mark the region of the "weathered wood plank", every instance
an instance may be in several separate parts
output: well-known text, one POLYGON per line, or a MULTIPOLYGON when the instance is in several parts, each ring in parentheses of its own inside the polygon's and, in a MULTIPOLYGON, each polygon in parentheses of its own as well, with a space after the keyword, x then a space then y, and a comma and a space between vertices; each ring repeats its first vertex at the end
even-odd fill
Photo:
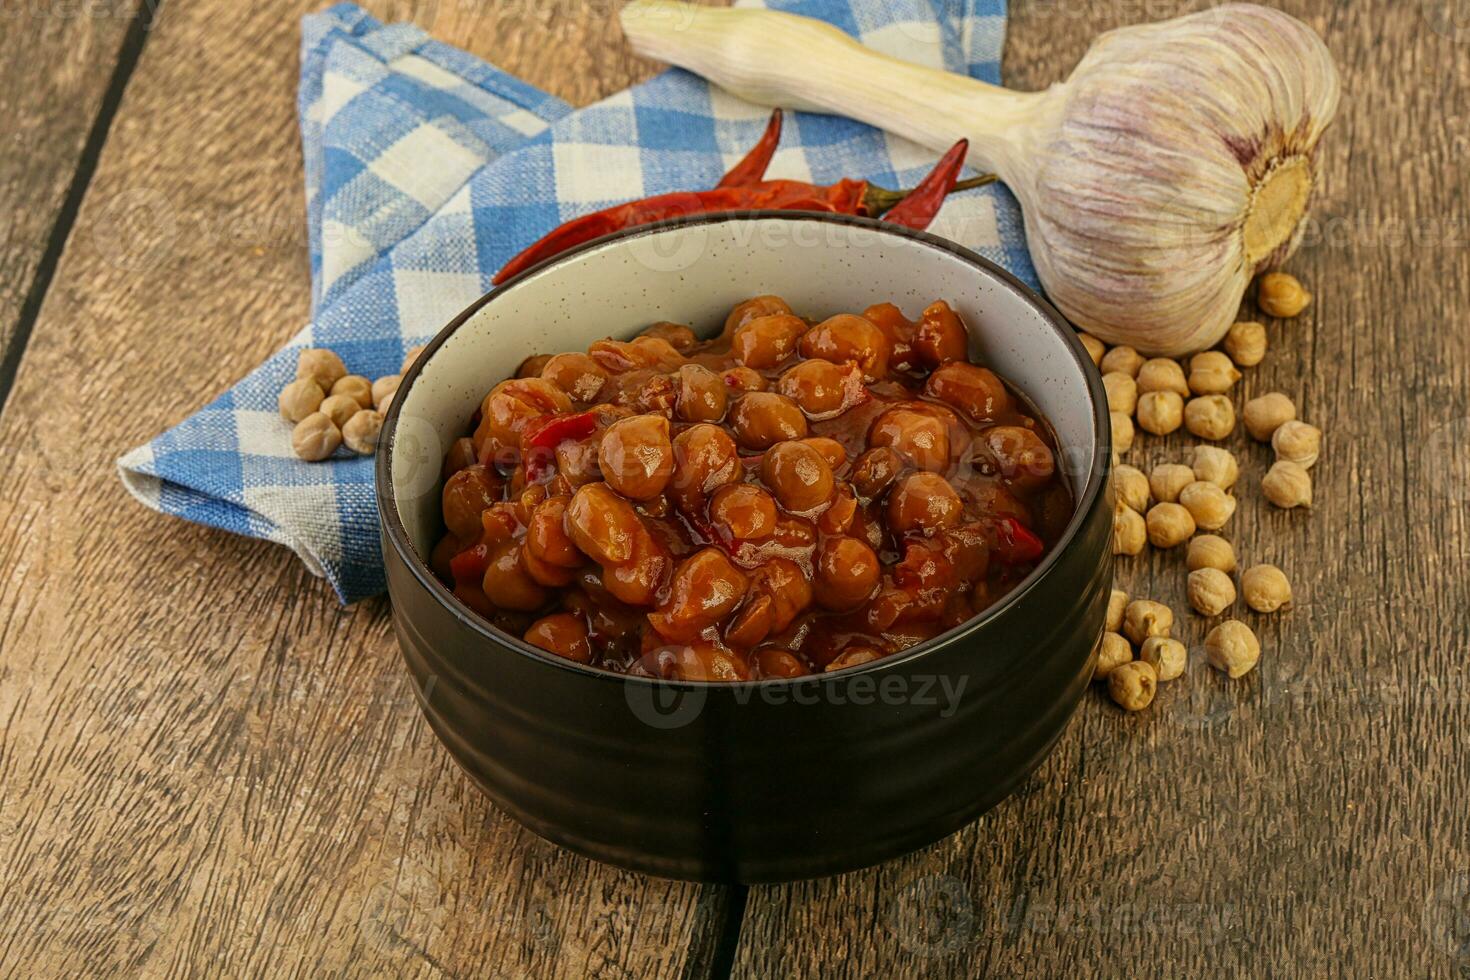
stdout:
MULTIPOLYGON (((294 108, 299 14, 318 3, 244 4, 220 1, 165 6, 129 87, 0 424, 0 915, 0 975, 32 975, 661 976, 708 973, 725 892, 623 874, 572 857, 522 831, 486 803, 450 763, 413 706, 381 600, 347 611, 284 550, 154 515, 128 499, 111 464, 120 452, 184 417, 286 339, 308 315, 300 160, 294 108)), ((428 1, 415 9, 382 2, 385 15, 419 14, 431 29, 581 102, 652 70, 618 52, 608 10, 561 7, 553 20, 522 4, 496 10, 428 1)))
MULTIPOLYGON (((1339 121, 1325 143, 1325 190, 1313 239, 1292 265, 1319 297, 1304 317, 1271 327, 1272 353, 1246 379, 1238 398, 1281 389, 1328 434, 1324 458, 1315 470, 1318 504, 1311 513, 1275 511, 1258 496, 1270 450, 1240 438, 1233 446, 1246 462, 1240 509, 1229 532, 1244 560, 1280 563, 1296 580, 1296 608, 1281 617, 1245 616, 1258 626, 1265 652, 1257 674, 1232 686, 1197 661, 1141 716, 1125 716, 1099 695, 1088 699, 1057 751, 1017 796, 971 827, 921 854, 866 872, 792 887, 751 889, 736 967, 739 976, 1463 976, 1470 967, 1470 844, 1467 655, 1470 651, 1470 467, 1463 449, 1470 431, 1470 212, 1463 181, 1470 51, 1432 6, 1304 1, 1284 5, 1322 32, 1339 61, 1346 91, 1339 121)), ((1079 4, 1032 0, 1015 9, 1005 66, 1010 84, 1035 88, 1065 75, 1097 30, 1199 7, 1198 3, 1079 4)), ((1196 647, 1206 629, 1184 604, 1182 555, 1171 553, 1122 565, 1122 587, 1170 602, 1196 647)), ((1185 440, 1141 442, 1140 458, 1175 459, 1185 440)))

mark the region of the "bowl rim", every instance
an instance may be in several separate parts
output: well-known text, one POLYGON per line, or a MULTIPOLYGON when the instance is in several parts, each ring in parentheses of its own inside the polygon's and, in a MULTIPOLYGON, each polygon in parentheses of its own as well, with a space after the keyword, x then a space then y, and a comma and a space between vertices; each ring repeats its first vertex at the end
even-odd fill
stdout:
POLYGON ((672 218, 611 232, 545 259, 491 289, 459 313, 428 342, 403 377, 384 421, 374 471, 379 527, 399 557, 429 595, 464 626, 488 640, 549 667, 573 672, 588 678, 625 685, 636 682, 663 688, 700 690, 765 686, 798 686, 844 681, 858 674, 877 673, 900 666, 965 638, 1005 613, 1044 580, 1076 538, 1106 487, 1112 449, 1111 424, 1100 374, 1074 328, 1054 306, 1009 271, 971 249, 934 234, 863 216, 804 210, 756 209, 672 218), (1071 518, 1059 539, 1040 564, 996 602, 977 615, 943 633, 871 663, 799 677, 724 681, 675 680, 622 674, 556 656, 490 624, 461 601, 437 577, 413 547, 398 512, 391 471, 399 411, 423 367, 448 338, 486 306, 524 280, 608 245, 674 229, 721 223, 772 219, 815 222, 858 227, 912 241, 953 255, 1010 288, 1040 313, 1044 321, 1061 337, 1081 370, 1092 405, 1095 452, 1089 463, 1086 483, 1078 494, 1071 518))

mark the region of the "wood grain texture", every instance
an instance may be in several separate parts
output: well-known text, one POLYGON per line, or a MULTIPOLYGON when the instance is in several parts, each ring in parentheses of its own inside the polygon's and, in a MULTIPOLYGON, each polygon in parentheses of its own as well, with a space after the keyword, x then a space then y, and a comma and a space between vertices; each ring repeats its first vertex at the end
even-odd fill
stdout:
MULTIPOLYGON (((1258 629, 1264 648, 1260 669, 1241 682, 1227 682, 1198 660, 1205 626, 1185 605, 1182 552, 1124 561, 1120 587, 1170 603, 1193 650, 1188 675, 1164 687, 1150 711, 1127 717, 1099 694, 1086 700, 1058 749, 1017 795, 968 829, 923 852, 867 872, 786 887, 751 889, 736 965, 737 976, 1415 976, 1470 976, 1470 747, 1470 466, 1464 450, 1470 433, 1470 221, 1463 175, 1470 106, 1470 31, 1431 17, 1436 5, 1304 2, 1284 4, 1321 32, 1338 60, 1346 92, 1338 121, 1325 139, 1325 188, 1311 238, 1291 266, 1318 296, 1303 317, 1270 324, 1272 351, 1245 379, 1235 398, 1282 390, 1327 434, 1312 513, 1276 511, 1258 493, 1271 451, 1239 435, 1231 444, 1245 464, 1238 513, 1228 533, 1244 561, 1279 563, 1296 582, 1296 608, 1274 617, 1237 613, 1258 629)), ((1005 63, 1008 84, 1035 88, 1065 76, 1098 30, 1203 6, 1168 3, 1081 3, 1023 0, 1014 11, 1005 63)), ((1129 462, 1179 459, 1188 440, 1142 437, 1129 462)))
POLYGON ((0 144, 0 362, 4 359, 49 246, 60 213, 107 91, 135 6, 131 0, 118 0, 83 9, 83 5, 49 2, 4 4, 0 17, 0 117, 6 121, 0 144))
MULTIPOLYGON (((285 550, 155 515, 126 497, 112 464, 118 453, 182 419, 291 336, 308 314, 300 156, 294 108, 299 14, 317 3, 245 4, 220 1, 165 5, 128 88, 0 424, 0 869, 0 975, 694 977, 708 972, 726 892, 628 875, 572 857, 524 832, 488 805, 451 763, 420 718, 404 678, 382 600, 347 610, 285 550)), ((434 31, 580 102, 620 88, 650 69, 617 52, 604 12, 566 7, 554 25, 531 15, 532 4, 487 11, 445 2, 379 7, 388 18, 416 14, 434 31)))

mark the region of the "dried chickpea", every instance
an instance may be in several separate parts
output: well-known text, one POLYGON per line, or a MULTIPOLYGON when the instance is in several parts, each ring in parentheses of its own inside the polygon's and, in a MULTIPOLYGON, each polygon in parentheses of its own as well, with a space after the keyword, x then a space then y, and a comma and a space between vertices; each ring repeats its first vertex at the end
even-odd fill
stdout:
POLYGON ((1186 595, 1190 604, 1195 610, 1203 615, 1212 617, 1218 615, 1234 603, 1236 596, 1236 589, 1228 574, 1214 568, 1203 568, 1189 572, 1186 587, 1186 595))
POLYGON ((1259 564, 1248 569, 1241 577, 1241 590, 1247 605, 1258 612, 1270 613, 1289 605, 1292 599, 1292 589, 1289 581, 1280 568, 1269 564, 1259 564))
POLYGON ((1267 499, 1276 506, 1285 509, 1312 505, 1312 482, 1308 471, 1299 464, 1286 460, 1277 460, 1262 479, 1262 490, 1267 499))
POLYGON ((1268 346, 1266 331, 1262 324, 1252 321, 1241 321, 1232 325, 1225 337, 1223 343, 1224 350, 1239 367, 1251 367, 1257 365, 1264 359, 1268 346))
POLYGON ((1233 572, 1236 567, 1236 558, 1231 544, 1223 538, 1212 534, 1204 534, 1193 538, 1189 543, 1186 558, 1186 565, 1190 572, 1206 568, 1213 568, 1225 573, 1233 572))
POLYGON ((1172 391, 1186 398, 1190 393, 1183 369, 1176 360, 1160 357, 1147 360, 1140 366, 1137 377, 1137 389, 1141 394, 1156 391, 1172 391))
POLYGON ((1218 351, 1204 351, 1191 358, 1188 385, 1190 392, 1197 395, 1226 394, 1242 376, 1228 355, 1218 351))
POLYGON ((1237 500, 1213 482, 1195 481, 1181 490, 1178 501, 1191 515, 1197 528, 1209 531, 1217 531, 1224 527, 1234 515, 1237 507, 1237 500))
POLYGON ((1125 453, 1132 447, 1135 437, 1133 422, 1129 415, 1115 411, 1110 411, 1110 419, 1113 445, 1116 452, 1125 453))
POLYGON ((1179 494, 1184 487, 1197 479, 1191 467, 1169 463, 1156 465, 1149 476, 1150 489, 1154 499, 1159 502, 1177 502, 1179 494))
POLYGON ((1272 434, 1271 443, 1277 459, 1288 460, 1308 469, 1313 466, 1319 457, 1322 432, 1319 428, 1294 419, 1285 422, 1272 434))
POLYGON ((1252 670, 1259 660, 1260 648, 1258 639, 1247 625, 1237 620, 1227 620, 1210 631, 1205 640, 1206 657, 1210 664, 1233 679, 1239 678, 1252 670))
POLYGON ((1099 367, 1104 374, 1115 371, 1119 371, 1131 377, 1136 377, 1145 359, 1131 346, 1124 345, 1110 349, 1100 360, 1099 367))
POLYGON ((1184 411, 1184 425, 1190 433, 1200 438, 1217 441, 1227 438, 1234 430, 1236 420, 1234 406, 1224 395, 1207 395, 1191 399, 1186 405, 1184 411))
POLYGON ((330 392, 336 381, 348 374, 340 357, 334 351, 318 348, 307 348, 298 353, 296 377, 313 379, 324 392, 330 392))
POLYGON ((1285 273, 1273 272, 1260 277, 1257 288, 1257 302, 1261 309, 1269 315, 1278 318, 1288 318, 1295 317, 1311 303, 1312 296, 1295 277, 1285 273))
POLYGON ((399 374, 406 374, 424 350, 424 345, 416 345, 405 352, 405 355, 401 363, 399 374))
POLYGON ((1154 667, 1159 681, 1168 681, 1179 678, 1184 672, 1187 662, 1187 649, 1181 641, 1168 637, 1156 637, 1145 639, 1140 651, 1140 660, 1154 667))
POLYGON ((355 398, 347 395, 332 395, 325 398, 317 410, 321 413, 327 415, 336 427, 340 429, 355 414, 360 411, 362 406, 355 398))
POLYGON ((1117 499, 1134 511, 1141 513, 1147 511, 1150 492, 1148 480, 1141 471, 1131 466, 1119 465, 1113 469, 1113 479, 1117 499))
POLYGON ((1295 406, 1289 398, 1280 392, 1272 392, 1245 402, 1242 415, 1245 426, 1250 435, 1258 441, 1267 442, 1281 425, 1296 418, 1295 406))
POLYGON ((1228 490, 1237 482, 1239 475, 1239 467, 1235 456, 1228 450, 1215 446, 1201 445, 1194 448, 1192 464, 1192 471, 1195 479, 1212 483, 1224 490, 1228 490))
POLYGON ((1127 593, 1117 589, 1112 589, 1110 594, 1105 623, 1105 630, 1116 633, 1121 630, 1125 610, 1129 600, 1127 593))
POLYGON ((378 411, 371 409, 363 409, 354 414, 342 428, 341 433, 343 441, 350 450, 360 455, 372 455, 375 451, 383 422, 383 416, 378 411))
POLYGON ((1107 631, 1101 637, 1093 679, 1099 681, 1103 680, 1114 670, 1133 660, 1133 651, 1127 639, 1115 632, 1107 631))
POLYGON ((372 406, 382 413, 386 413, 388 405, 399 388, 401 376, 396 374, 382 377, 374 381, 371 388, 372 406))
POLYGON ((373 407, 372 383, 365 377, 357 375, 346 375, 335 382, 330 392, 331 396, 345 395, 354 399, 358 404, 360 408, 368 409, 373 407))
POLYGON ((278 397, 278 407, 283 418, 293 423, 298 423, 310 415, 317 412, 326 394, 313 378, 299 378, 284 386, 278 397))
POLYGON ((1156 670, 1151 664, 1143 661, 1132 661, 1112 671, 1108 676, 1108 692, 1113 701, 1126 711, 1141 711, 1153 701, 1156 692, 1158 677, 1156 670))
POLYGON ((1158 503, 1149 510, 1145 517, 1148 540, 1155 548, 1172 548, 1187 541, 1196 529, 1196 523, 1190 511, 1179 503, 1158 503))
POLYGON ((1151 391, 1140 396, 1137 408, 1137 420, 1140 427, 1155 435, 1167 435, 1177 430, 1182 425, 1184 405, 1182 397, 1175 391, 1151 391))
POLYGON ((1120 502, 1115 509, 1112 550, 1114 555, 1136 556, 1141 553, 1147 538, 1145 518, 1120 502))
POLYGON ((1128 640, 1136 645, 1141 645, 1151 636, 1169 636, 1174 620, 1172 609, 1155 601, 1143 599, 1137 599, 1130 602, 1125 610, 1123 633, 1128 640))
POLYGON ((292 433, 292 449, 301 458, 308 461, 319 461, 331 456, 342 442, 342 435, 339 429, 329 416, 319 411, 309 415, 296 425, 292 433))
POLYGON ((1133 377, 1120 371, 1114 371, 1103 375, 1103 382, 1110 411, 1131 415, 1136 408, 1138 396, 1138 385, 1133 377))
POLYGON ((1078 338, 1086 350, 1094 365, 1098 365, 1107 349, 1104 343, 1093 335, 1079 331, 1078 338))

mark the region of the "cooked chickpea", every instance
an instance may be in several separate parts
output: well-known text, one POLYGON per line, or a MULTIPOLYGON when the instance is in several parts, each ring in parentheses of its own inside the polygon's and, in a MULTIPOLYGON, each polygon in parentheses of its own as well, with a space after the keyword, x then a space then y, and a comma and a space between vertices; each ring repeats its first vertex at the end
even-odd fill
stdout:
POLYGON ((834 439, 823 437, 808 437, 797 441, 816 450, 834 471, 843 465, 847 459, 847 453, 841 443, 834 439))
POLYGON ((1123 633, 1129 641, 1136 645, 1140 645, 1152 636, 1169 636, 1175 618, 1170 608, 1153 600, 1135 599, 1129 603, 1125 609, 1123 633))
POLYGON ((1189 603, 1197 612, 1209 617, 1217 616, 1234 603, 1236 596, 1236 589, 1228 574, 1214 568, 1202 568, 1189 572, 1186 585, 1186 593, 1189 603))
POLYGON ((1194 448, 1192 464, 1192 471, 1195 479, 1212 483, 1224 490, 1230 489, 1238 480, 1239 468, 1236 458, 1230 451, 1216 446, 1200 445, 1194 448))
POLYGON ((728 395, 723 379, 712 371, 697 364, 686 364, 678 370, 675 403, 675 414, 681 420, 691 422, 717 422, 723 418, 727 407, 728 395))
POLYGON ((1297 464, 1306 469, 1311 468, 1319 458, 1321 439, 1322 434, 1320 429, 1307 423, 1293 419, 1285 422, 1272 434, 1271 443, 1277 459, 1283 459, 1297 464))
POLYGON ((921 469, 942 472, 947 469, 950 461, 950 447, 948 426, 933 414, 904 407, 895 407, 885 411, 874 420, 868 431, 867 443, 870 448, 890 447, 921 469))
POLYGON ((285 386, 278 395, 278 406, 282 417, 293 423, 298 423, 319 410, 321 404, 326 397, 321 387, 311 378, 298 378, 285 386))
POLYGON ((1238 367, 1251 367, 1257 365, 1263 360, 1268 348, 1268 342, 1265 328, 1262 324, 1252 321, 1235 322, 1225 336, 1223 346, 1226 352, 1238 367))
POLYGON ((731 392, 745 392, 764 391, 768 387, 765 379, 758 371, 741 365, 725 369, 722 375, 722 379, 731 392))
POLYGON ((335 381, 330 392, 331 396, 346 396, 354 399, 360 408, 369 409, 373 407, 372 384, 367 377, 356 375, 347 375, 335 381))
POLYGON ((1055 468, 1054 455, 1034 430, 1021 426, 1000 425, 987 429, 984 434, 985 444, 994 458, 1001 474, 1012 486, 1025 490, 1032 490, 1045 484, 1052 479, 1055 468))
POLYGON ((787 650, 776 648, 767 648, 756 652, 753 658, 754 676, 761 679, 778 678, 790 678, 806 675, 809 671, 799 658, 787 650))
POLYGON ((371 388, 372 406, 382 414, 386 414, 387 408, 400 385, 401 375, 394 374, 381 377, 373 382, 371 388))
POLYGON ((872 595, 880 580, 882 569, 877 555, 868 544, 853 537, 833 536, 824 539, 815 556, 814 567, 816 601, 823 607, 834 610, 847 610, 859 606, 872 595))
POLYGON ((341 430, 343 441, 350 450, 359 455, 372 455, 375 451, 383 423, 383 417, 378 411, 371 409, 363 409, 354 414, 341 430))
POLYGON ((1216 441, 1225 439, 1234 431, 1236 419, 1234 407, 1228 398, 1222 395, 1206 395, 1191 399, 1184 407, 1184 423, 1187 430, 1192 434, 1200 438, 1216 441))
POLYGON ((855 645, 846 648, 835 658, 825 666, 824 672, 832 672, 850 667, 865 665, 881 659, 884 655, 882 651, 870 646, 860 645, 855 645))
POLYGON ((347 395, 331 395, 324 399, 318 408, 318 412, 327 416, 338 429, 342 428, 352 416, 361 410, 361 404, 354 398, 347 395))
POLYGON ((731 343, 732 353, 746 366, 756 369, 766 369, 774 367, 791 356, 795 349, 798 341, 808 329, 806 323, 798 317, 788 314, 775 314, 751 319, 733 332, 731 343))
POLYGON ((821 454, 809 445, 795 441, 780 443, 769 449, 764 455, 762 462, 762 478, 782 507, 793 514, 810 512, 828 501, 834 489, 834 479, 831 469, 821 454))
POLYGON ((1112 548, 1114 555, 1136 556, 1141 553, 1146 542, 1146 522, 1143 516, 1120 502, 1115 509, 1112 548))
POLYGON ((1085 332, 1078 332, 1078 338, 1087 352, 1094 365, 1099 365, 1107 349, 1105 344, 1098 338, 1085 332))
POLYGON ((1273 271, 1262 276, 1257 284, 1257 303, 1267 315, 1279 318, 1288 318, 1295 317, 1311 303, 1312 296, 1293 275, 1273 271))
POLYGON ((636 512, 628 501, 603 483, 592 483, 579 487, 566 508, 564 522, 567 533, 579 549, 594 561, 605 566, 626 563, 634 557, 637 539, 646 532, 636 512))
POLYGON ((827 360, 835 363, 854 362, 858 363, 867 379, 875 382, 887 374, 890 343, 882 330, 866 318, 852 314, 839 314, 825 320, 805 331, 800 338, 799 348, 803 357, 827 360))
POLYGON ((1205 534, 1194 537, 1189 543, 1186 558, 1186 567, 1191 571, 1207 568, 1213 568, 1225 573, 1232 573, 1236 568, 1236 558, 1231 544, 1219 535, 1205 534))
POLYGON ((518 458, 520 436, 527 426, 546 415, 570 412, 572 408, 571 398, 557 386, 542 378, 526 378, 503 381, 492 388, 481 404, 482 418, 473 440, 486 456, 518 458))
POLYGON ((1160 357, 1147 360, 1140 366, 1136 381, 1137 389, 1140 394, 1158 391, 1171 391, 1183 397, 1189 397, 1190 391, 1183 369, 1179 363, 1173 359, 1160 357))
POLYGON ((1295 406, 1287 396, 1279 392, 1272 392, 1246 402, 1243 411, 1243 421, 1248 432, 1257 441, 1268 442, 1276 430, 1283 424, 1296 418, 1295 406))
POLYGON ((1133 660, 1133 651, 1128 641, 1116 632, 1108 631, 1103 634, 1100 640, 1096 664, 1093 677, 1095 681, 1105 680, 1114 670, 1133 660))
POLYGON ((1142 472, 1132 466, 1120 465, 1113 469, 1113 483, 1118 500, 1134 511, 1142 513, 1148 509, 1150 493, 1149 482, 1142 472))
POLYGON ((680 433, 673 441, 674 469, 670 489, 684 510, 692 511, 720 486, 739 481, 743 471, 736 444, 722 428, 711 424, 697 424, 680 433))
POLYGON ((1278 460, 1271 467, 1262 479, 1262 490, 1267 499, 1276 506, 1285 509, 1289 509, 1301 506, 1311 507, 1313 494, 1311 477, 1307 470, 1299 464, 1286 460, 1278 460))
POLYGON ((766 539, 775 531, 777 519, 776 503, 769 493, 750 483, 723 485, 710 498, 709 510, 710 522, 729 536, 734 541, 754 541, 766 539))
POLYGON ((1135 411, 1137 405, 1139 390, 1137 381, 1131 376, 1120 371, 1113 371, 1103 376, 1103 382, 1110 411, 1130 415, 1135 411))
POLYGON ((632 606, 652 606, 657 603, 672 561, 666 550, 642 526, 633 539, 633 551, 629 560, 618 565, 604 566, 601 578, 603 587, 619 601, 632 606))
POLYGON ((962 361, 968 358, 969 340, 967 329, 959 317, 945 301, 939 300, 925 308, 914 331, 912 347, 920 362, 926 367, 933 368, 950 361, 962 361))
POLYGON ((880 497, 898 477, 905 467, 905 462, 892 448, 881 447, 863 452, 853 463, 850 479, 854 490, 860 497, 870 500, 880 497))
POLYGON ((1175 391, 1150 391, 1140 396, 1137 408, 1137 420, 1140 427, 1155 435, 1167 435, 1177 430, 1182 425, 1184 404, 1182 397, 1175 391))
POLYGON ((837 364, 821 359, 802 360, 783 373, 777 382, 777 391, 796 402, 807 415, 815 420, 834 417, 850 407, 863 392, 861 368, 854 364, 837 364))
POLYGON ((1150 664, 1140 660, 1124 664, 1110 673, 1107 678, 1109 695, 1113 701, 1125 710, 1132 712, 1141 711, 1153 701, 1156 693, 1158 678, 1155 668, 1150 664))
POLYGON ((506 540, 494 546, 491 550, 489 561, 482 582, 482 589, 493 604, 502 609, 521 611, 534 611, 547 603, 549 593, 530 576, 521 561, 521 545, 513 540, 506 540))
POLYGON ((1144 641, 1140 651, 1139 660, 1153 666, 1160 682, 1176 679, 1184 673, 1187 663, 1187 649, 1181 641, 1168 637, 1150 637, 1144 641))
POLYGON ((1114 450, 1119 453, 1126 453, 1131 449, 1135 440, 1135 432, 1132 418, 1128 415, 1115 411, 1110 411, 1110 423, 1114 450))
POLYGON ((925 384, 925 393, 964 412, 977 422, 993 421, 1009 410, 1011 403, 1010 396, 1000 378, 988 369, 964 362, 950 362, 938 368, 930 375, 925 384))
POLYGON ((697 343, 698 337, 689 326, 666 321, 660 321, 652 324, 639 333, 641 337, 648 337, 662 340, 681 352, 689 349, 697 343))
POLYGON ((649 500, 662 493, 673 474, 674 460, 668 419, 657 415, 638 415, 616 421, 605 431, 599 445, 598 460, 603 478, 612 489, 632 500, 649 500))
POLYGON ((341 358, 334 351, 318 348, 302 349, 298 354, 296 377, 310 379, 316 382, 323 392, 329 393, 336 382, 347 375, 347 370, 341 358))
POLYGON ((807 421, 798 404, 783 395, 767 392, 749 392, 737 399, 730 411, 730 424, 740 444, 746 448, 763 450, 783 441, 804 438, 808 433, 807 421))
POLYGON ((554 654, 579 663, 589 663, 593 655, 587 626, 580 616, 569 613, 557 613, 539 619, 530 626, 524 635, 524 639, 527 643, 554 654))
POLYGON ((400 367, 399 374, 406 374, 424 351, 426 345, 418 345, 410 348, 406 351, 400 367))
POLYGON ((1211 629, 1205 640, 1206 657, 1211 666, 1225 673, 1232 679, 1236 679, 1251 671, 1257 664, 1260 654, 1259 642, 1252 630, 1245 624, 1237 620, 1228 620, 1211 629))
POLYGON ((732 336, 735 330, 747 322, 759 317, 782 314, 789 315, 793 312, 790 306, 780 297, 768 294, 754 297, 737 304, 728 314, 723 330, 725 336, 732 336))
POLYGON ((1242 376, 1228 355, 1218 351, 1206 351, 1195 355, 1190 362, 1190 371, 1188 381, 1189 392, 1197 395, 1226 394, 1242 376))
POLYGON ((500 499, 501 482, 491 469, 478 464, 472 464, 454 473, 446 482, 441 494, 441 509, 448 531, 463 541, 476 541, 482 533, 481 514, 500 499))
POLYGON ((554 385, 576 401, 592 403, 598 399, 609 378, 609 373, 589 355, 581 352, 568 352, 553 355, 543 367, 539 377, 554 385))
POLYGON ((1123 345, 1111 349, 1102 357, 1099 366, 1104 374, 1115 371, 1119 371, 1131 377, 1136 377, 1144 362, 1145 358, 1141 355, 1131 346, 1123 345))
POLYGON ((1150 474, 1149 485, 1153 498, 1160 503, 1167 502, 1172 503, 1177 502, 1180 493, 1184 487, 1195 481, 1196 477, 1192 469, 1186 465, 1169 463, 1156 465, 1150 474))
POLYGON ((1156 503, 1145 516, 1149 542, 1156 548, 1171 548, 1183 543, 1196 531, 1196 523, 1190 511, 1179 503, 1156 503))
POLYGON ((1247 605, 1258 612, 1271 613, 1289 605, 1292 599, 1292 589, 1289 581, 1281 568, 1268 564, 1258 564, 1247 570, 1241 577, 1241 590, 1247 605))
POLYGON ((327 414, 320 412, 315 412, 308 415, 295 425, 291 437, 292 447, 297 456, 308 461, 319 461, 328 458, 341 445, 342 435, 339 428, 327 414))
POLYGON ((749 586, 749 578, 718 548, 706 547, 685 558, 673 574, 666 597, 648 617, 650 624, 662 635, 671 640, 688 642, 697 639, 705 629, 718 623, 735 610, 746 594, 749 586))
POLYGON ((1190 514, 1197 528, 1209 531, 1217 531, 1224 527, 1234 515, 1238 505, 1235 497, 1227 493, 1214 483, 1205 481, 1194 481, 1181 490, 1178 501, 1190 514))
POLYGON ((541 562, 561 568, 576 568, 583 563, 583 555, 567 532, 566 515, 570 498, 563 496, 552 496, 538 503, 531 513, 525 539, 526 550, 541 562))
POLYGON ((1112 589, 1110 593, 1105 622, 1105 630, 1116 633, 1121 630, 1125 610, 1129 600, 1128 594, 1122 590, 1112 589))
POLYGON ((944 477, 936 473, 920 471, 903 478, 890 493, 887 510, 889 527, 898 534, 920 532, 928 535, 958 522, 963 506, 958 494, 944 477))

